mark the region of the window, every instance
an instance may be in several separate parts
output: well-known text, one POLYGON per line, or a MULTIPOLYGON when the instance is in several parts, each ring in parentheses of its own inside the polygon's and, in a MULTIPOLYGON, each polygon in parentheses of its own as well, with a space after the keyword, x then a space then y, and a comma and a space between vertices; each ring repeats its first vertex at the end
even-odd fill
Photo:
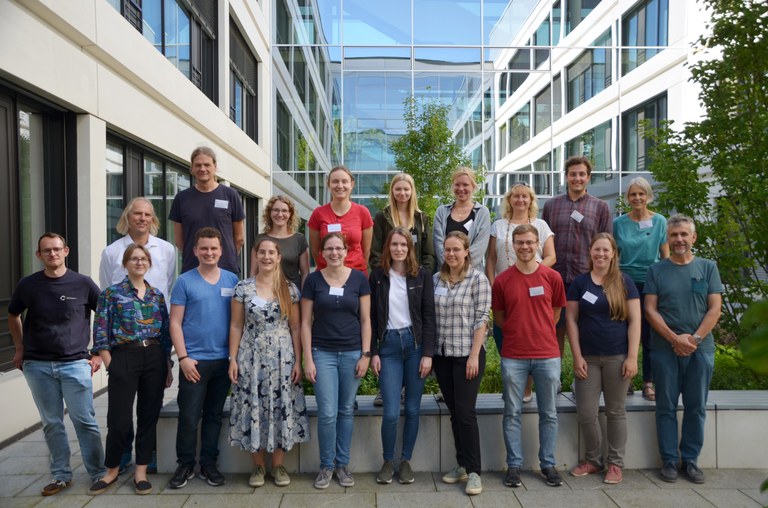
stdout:
POLYGON ((611 47, 611 34, 609 29, 593 43, 594 48, 588 49, 581 53, 572 64, 567 67, 568 90, 567 103, 569 112, 585 102, 609 86, 612 82, 611 47))
POLYGON ((510 118, 509 137, 509 152, 513 151, 521 146, 530 139, 530 105, 526 104, 514 115, 510 118))
POLYGON ((217 103, 216 52, 217 0, 109 0, 110 4, 117 10, 159 51, 164 55, 208 97, 217 103))
POLYGON ((230 118, 255 141, 258 142, 257 115, 257 61, 236 25, 231 20, 230 25, 230 118))
POLYGON ((600 2, 600 0, 567 0, 566 4, 567 12, 567 33, 569 33, 575 29, 592 11, 600 2))
POLYGON ((622 21, 622 76, 636 68, 658 53, 667 45, 668 27, 668 0, 646 0, 624 17, 622 21))
MULTIPOLYGON (((516 52, 514 56, 510 60, 508 64, 508 69, 514 71, 528 71, 531 67, 531 60, 530 49, 526 48, 522 48, 516 52)), ((512 72, 509 77, 509 88, 508 97, 510 96, 521 86, 528 76, 530 72, 512 72)))
POLYGON ((534 192, 538 195, 548 195, 552 193, 552 189, 551 185, 552 181, 552 153, 549 153, 533 163, 533 186, 534 192))
POLYGON ((500 126, 498 134, 499 150, 499 158, 505 157, 509 152, 507 148, 507 125, 506 121, 504 124, 500 126))
POLYGON ((658 128, 667 117, 667 97, 665 93, 625 113, 622 116, 622 135, 621 139, 622 161, 622 172, 641 172, 646 171, 649 163, 648 154, 652 145, 652 139, 644 137, 643 132, 645 128, 658 128))
POLYGON ((534 117, 534 136, 542 132, 551 125, 552 101, 551 87, 548 86, 534 98, 534 108, 535 112, 534 117))
POLYGON ((612 123, 610 120, 597 126, 566 142, 565 147, 566 151, 565 156, 566 158, 577 155, 581 155, 585 156, 591 160, 593 165, 593 171, 592 182, 599 180, 604 180, 612 178, 609 172, 613 171, 613 150, 612 123))

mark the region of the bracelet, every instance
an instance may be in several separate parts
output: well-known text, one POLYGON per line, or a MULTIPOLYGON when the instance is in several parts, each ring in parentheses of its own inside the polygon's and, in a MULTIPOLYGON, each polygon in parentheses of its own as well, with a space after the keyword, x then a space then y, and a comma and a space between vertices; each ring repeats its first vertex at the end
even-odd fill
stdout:
POLYGON ((177 359, 179 363, 185 359, 189 358, 189 356, 187 355, 180 357, 177 359))

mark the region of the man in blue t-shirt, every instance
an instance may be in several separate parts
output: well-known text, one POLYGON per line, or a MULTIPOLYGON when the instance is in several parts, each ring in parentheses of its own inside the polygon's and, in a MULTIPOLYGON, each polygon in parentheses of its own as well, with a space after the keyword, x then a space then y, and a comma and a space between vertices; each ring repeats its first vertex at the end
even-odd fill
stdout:
POLYGON ((723 288, 715 262, 693 256, 692 248, 696 240, 695 224, 692 219, 683 215, 676 215, 667 220, 667 235, 671 256, 651 266, 648 270, 644 289, 646 318, 651 326, 652 369, 656 382, 656 424, 659 449, 663 464, 660 474, 663 481, 676 482, 678 475, 678 458, 682 462, 681 469, 691 482, 699 484, 704 483, 705 478, 697 463, 703 443, 706 412, 705 407, 714 366, 714 341, 711 331, 720 319, 723 288), (678 447, 677 403, 681 393, 684 411, 681 436, 678 447))
POLYGON ((230 388, 228 372, 230 308, 233 289, 239 280, 235 274, 217 266, 222 253, 221 233, 217 229, 205 227, 196 232, 194 244, 194 254, 199 263, 196 269, 183 273, 178 279, 171 295, 170 329, 172 341, 178 355, 179 375, 178 405, 179 410, 176 445, 178 467, 168 486, 174 489, 182 488, 195 474, 198 423, 202 416, 200 463, 200 477, 213 486, 224 485, 225 479, 216 466, 223 407, 230 388))

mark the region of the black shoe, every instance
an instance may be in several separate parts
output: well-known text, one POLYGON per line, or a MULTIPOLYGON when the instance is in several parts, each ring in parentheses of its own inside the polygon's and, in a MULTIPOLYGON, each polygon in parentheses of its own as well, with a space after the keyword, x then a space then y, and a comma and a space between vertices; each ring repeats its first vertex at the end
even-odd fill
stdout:
POLYGON ((662 480, 666 482, 673 483, 677 481, 678 477, 678 469, 676 463, 666 463, 660 471, 660 476, 662 480))
POLYGON ((195 475, 194 466, 184 465, 179 465, 176 470, 173 476, 169 482, 169 488, 174 489, 179 489, 185 486, 188 480, 193 478, 195 475))
POLYGON ((521 477, 521 472, 520 468, 514 467, 508 468, 505 476, 504 483, 506 486, 516 488, 522 486, 521 477))
POLYGON ((224 476, 220 473, 215 465, 210 465, 206 466, 200 466, 200 478, 206 481, 209 485, 214 486, 221 486, 225 484, 225 480, 224 476))
POLYGON ((541 470, 541 475, 545 478, 547 485, 555 487, 562 485, 563 481, 561 477, 557 471, 554 467, 549 467, 541 470))
POLYGON ((688 463, 683 463, 681 470, 686 474, 689 481, 693 482, 691 483, 701 484, 705 483, 705 476, 703 472, 698 467, 694 462, 690 462, 688 463))

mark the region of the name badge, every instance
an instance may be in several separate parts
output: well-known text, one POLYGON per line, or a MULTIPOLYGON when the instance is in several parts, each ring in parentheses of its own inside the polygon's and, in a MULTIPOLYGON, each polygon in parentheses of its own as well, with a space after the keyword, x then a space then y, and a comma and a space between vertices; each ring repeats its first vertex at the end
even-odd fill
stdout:
POLYGON ((540 296, 544 295, 544 290, 543 286, 536 286, 538 287, 533 287, 529 288, 529 296, 531 297, 540 296))
POLYGON ((333 296, 343 296, 344 292, 344 288, 342 287, 343 288, 330 287, 329 290, 329 294, 333 296))
POLYGON ((220 293, 222 297, 231 297, 233 296, 234 288, 221 288, 220 293))
POLYGON ((437 296, 446 296, 448 295, 448 291, 447 288, 443 287, 436 287, 434 291, 434 294, 437 296))
POLYGON ((252 303, 256 306, 263 309, 266 305, 268 302, 262 298, 257 295, 251 299, 251 303, 252 303))
POLYGON ((215 199, 214 206, 215 208, 228 209, 229 205, 229 201, 220 199, 215 199))
POLYGON ((418 239, 418 235, 414 234, 412 234, 412 240, 414 244, 416 244, 418 239))
POLYGON ((638 223, 639 225, 639 229, 641 230, 648 229, 653 227, 653 223, 652 220, 643 220, 638 223))
POLYGON ((587 290, 582 296, 582 300, 583 299, 587 301, 591 304, 593 304, 597 301, 598 297, 587 290))
POLYGON ((574 210, 570 216, 572 219, 579 223, 581 223, 584 218, 584 214, 583 216, 578 210, 574 210))
POLYGON ((327 228, 327 232, 329 233, 336 232, 341 232, 342 228, 340 223, 336 223, 334 224, 328 224, 327 228))
POLYGON ((471 228, 474 221, 475 220, 471 219, 465 223, 464 228, 469 232, 471 228))

